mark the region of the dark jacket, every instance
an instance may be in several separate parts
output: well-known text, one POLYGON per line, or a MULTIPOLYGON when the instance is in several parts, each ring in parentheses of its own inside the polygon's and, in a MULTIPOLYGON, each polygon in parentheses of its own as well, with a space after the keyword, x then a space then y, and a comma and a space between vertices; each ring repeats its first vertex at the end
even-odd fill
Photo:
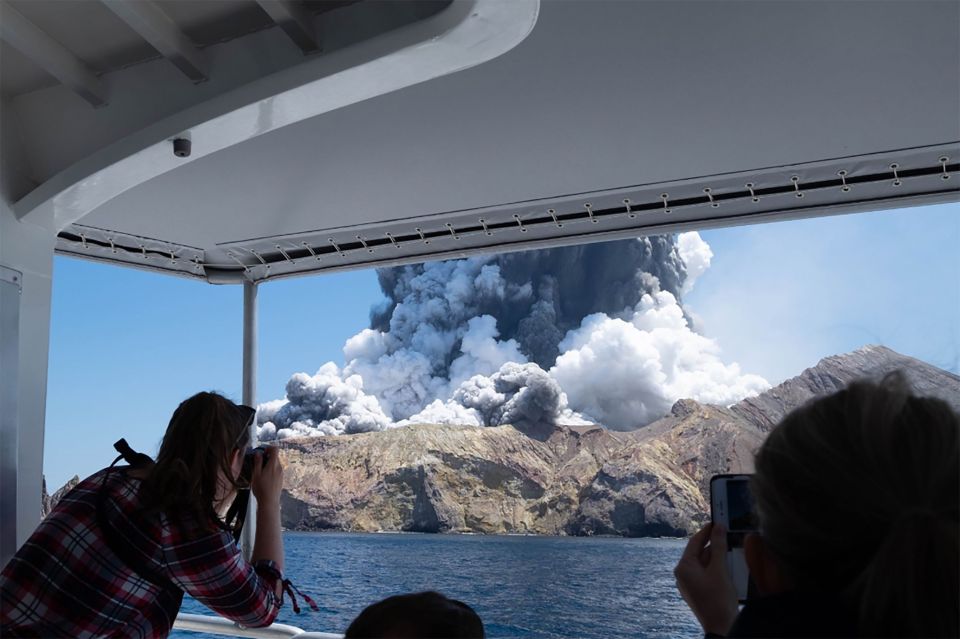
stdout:
POLYGON ((815 595, 804 593, 789 592, 750 599, 742 609, 727 637, 732 638, 836 638, 858 637, 856 611, 850 609, 836 598, 828 595, 815 595))

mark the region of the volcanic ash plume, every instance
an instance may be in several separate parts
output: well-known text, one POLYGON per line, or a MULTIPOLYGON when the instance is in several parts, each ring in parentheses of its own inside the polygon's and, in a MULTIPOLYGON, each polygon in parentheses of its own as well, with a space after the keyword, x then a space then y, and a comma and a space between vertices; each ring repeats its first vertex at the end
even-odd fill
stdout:
POLYGON ((715 342, 692 331, 679 299, 708 267, 713 254, 696 232, 678 236, 663 236, 382 269, 377 274, 387 301, 371 313, 371 327, 350 338, 344 346, 344 367, 327 362, 314 376, 299 372, 288 381, 286 399, 261 405, 258 417, 261 438, 362 432, 422 422, 478 425, 594 422, 620 430, 638 428, 666 413, 675 400, 686 397, 717 404, 731 403, 769 387, 761 377, 741 374, 736 364, 724 365, 715 342))

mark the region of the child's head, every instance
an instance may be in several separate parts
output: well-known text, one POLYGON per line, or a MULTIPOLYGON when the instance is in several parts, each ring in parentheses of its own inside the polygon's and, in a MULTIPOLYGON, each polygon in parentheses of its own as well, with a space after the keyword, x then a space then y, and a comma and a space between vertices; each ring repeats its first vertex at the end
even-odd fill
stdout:
POLYGON ((436 638, 459 639, 484 639, 483 625, 479 617, 471 607, 459 601, 450 599, 437 592, 421 592, 390 597, 366 607, 351 624, 345 634, 345 639, 375 638, 386 639, 432 639, 436 638))

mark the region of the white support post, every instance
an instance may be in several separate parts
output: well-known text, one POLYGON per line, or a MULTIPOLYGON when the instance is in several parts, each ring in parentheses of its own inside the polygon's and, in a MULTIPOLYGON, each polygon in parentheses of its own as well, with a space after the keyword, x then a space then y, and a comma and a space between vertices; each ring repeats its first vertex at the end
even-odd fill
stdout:
POLYGON ((45 417, 52 281, 53 256, 56 237, 51 220, 44 226, 18 221, 7 201, 0 201, 0 265, 4 274, 4 291, 0 296, 0 317, 0 362, 3 391, 0 395, 0 435, 3 439, 0 471, 4 484, 0 493, 0 548, 3 562, 26 540, 40 521, 45 417), (7 477, 13 477, 13 486, 7 486, 7 477))
MULTIPOLYGON (((258 335, 257 308, 257 284, 248 280, 244 280, 243 287, 243 317, 242 402, 247 405, 256 408, 257 340, 258 335)), ((245 557, 250 560, 256 533, 256 501, 251 491, 249 504, 241 536, 241 546, 245 557)), ((256 419, 251 425, 250 439, 252 446, 257 446, 256 419)))
MULTIPOLYGON (((0 384, 0 566, 4 566, 17 550, 17 515, 16 511, 18 478, 18 421, 17 417, 18 391, 17 385, 10 383, 0 384)), ((22 273, 0 265, 0 376, 4 379, 17 379, 19 368, 19 322, 22 273)))

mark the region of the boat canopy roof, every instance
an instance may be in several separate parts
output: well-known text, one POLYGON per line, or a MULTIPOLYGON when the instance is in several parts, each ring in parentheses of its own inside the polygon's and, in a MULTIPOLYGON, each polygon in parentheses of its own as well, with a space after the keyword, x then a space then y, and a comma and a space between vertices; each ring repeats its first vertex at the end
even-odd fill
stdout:
POLYGON ((224 283, 617 238, 672 231, 958 199, 960 184, 960 3, 935 0, 903 2, 524 0, 430 0, 417 2, 240 0, 194 3, 177 0, 3 0, 3 195, 21 221, 53 221, 58 252, 224 283), (174 155, 174 139, 190 140, 190 156, 174 155))

